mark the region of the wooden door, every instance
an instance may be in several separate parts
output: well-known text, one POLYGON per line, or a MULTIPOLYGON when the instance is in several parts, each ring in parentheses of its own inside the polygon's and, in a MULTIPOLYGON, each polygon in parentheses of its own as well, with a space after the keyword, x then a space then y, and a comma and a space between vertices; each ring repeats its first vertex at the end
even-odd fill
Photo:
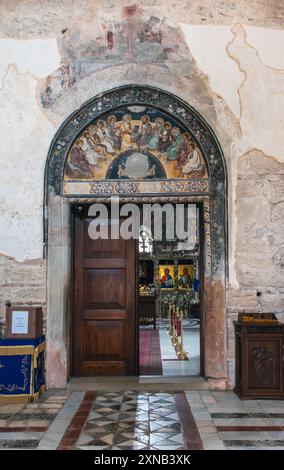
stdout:
POLYGON ((137 371, 136 318, 136 241, 120 239, 94 240, 89 237, 88 226, 92 218, 75 214, 74 221, 74 287, 73 356, 73 375, 77 376, 118 375, 135 375, 137 371))

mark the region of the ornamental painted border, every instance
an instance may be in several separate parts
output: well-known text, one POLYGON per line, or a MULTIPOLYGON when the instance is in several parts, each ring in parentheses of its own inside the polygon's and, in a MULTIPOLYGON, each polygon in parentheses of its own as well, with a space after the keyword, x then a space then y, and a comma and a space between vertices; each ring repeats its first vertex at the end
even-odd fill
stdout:
MULTIPOLYGON (((56 195, 71 199, 80 199, 80 202, 85 202, 86 198, 76 194, 67 196, 63 194, 64 170, 65 162, 70 148, 77 137, 92 121, 104 113, 126 105, 147 105, 161 110, 167 114, 172 115, 184 125, 201 147, 207 166, 210 183, 210 213, 212 261, 212 278, 223 278, 225 273, 227 221, 226 201, 227 189, 226 183, 227 177, 225 161, 221 148, 213 131, 198 112, 185 102, 172 94, 157 88, 139 85, 129 85, 116 88, 96 96, 87 102, 70 116, 66 120, 59 129, 52 142, 48 155, 45 172, 45 208, 46 209, 50 192, 56 195)), ((45 225, 49 221, 45 210, 45 225)), ((99 196, 95 193, 92 200, 99 196)))

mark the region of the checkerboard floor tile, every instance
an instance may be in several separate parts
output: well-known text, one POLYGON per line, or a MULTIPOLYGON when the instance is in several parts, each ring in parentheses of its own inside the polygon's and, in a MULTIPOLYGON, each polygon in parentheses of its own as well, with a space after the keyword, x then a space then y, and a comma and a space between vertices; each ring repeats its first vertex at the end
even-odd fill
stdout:
POLYGON ((98 393, 91 412, 84 428, 77 443, 76 449, 119 449, 123 450, 136 449, 168 449, 175 450, 184 448, 185 444, 181 426, 173 394, 169 393, 141 393, 133 391, 129 391, 124 393, 98 393))

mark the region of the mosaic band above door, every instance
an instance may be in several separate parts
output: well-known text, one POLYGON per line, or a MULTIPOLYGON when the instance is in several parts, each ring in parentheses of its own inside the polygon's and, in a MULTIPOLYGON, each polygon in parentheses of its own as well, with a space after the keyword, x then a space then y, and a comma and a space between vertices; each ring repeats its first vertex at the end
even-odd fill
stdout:
POLYGON ((119 194, 140 193, 144 194, 180 192, 185 193, 205 193, 209 191, 208 175, 205 161, 200 147, 183 125, 172 116, 150 106, 134 105, 132 106, 122 106, 100 116, 85 128, 76 139, 69 150, 64 171, 64 194, 119 194))

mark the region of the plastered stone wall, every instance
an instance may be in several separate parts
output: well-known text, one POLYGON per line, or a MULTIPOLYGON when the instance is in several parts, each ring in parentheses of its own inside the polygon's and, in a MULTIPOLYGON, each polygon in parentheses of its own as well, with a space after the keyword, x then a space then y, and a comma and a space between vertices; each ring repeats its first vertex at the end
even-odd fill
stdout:
POLYGON ((17 303, 18 306, 25 305, 37 306, 40 305, 43 307, 44 324, 44 330, 46 333, 46 265, 45 260, 41 259, 33 260, 26 260, 25 262, 21 263, 12 258, 4 256, 0 256, 0 302, 1 306, 0 315, 0 323, 1 333, 4 333, 4 326, 5 304, 7 300, 17 303))
POLYGON ((284 321, 284 290, 283 286, 284 270, 284 164, 279 162, 273 157, 267 156, 260 150, 254 149, 249 151, 238 160, 238 178, 236 192, 237 196, 236 209, 238 220, 236 240, 236 254, 235 265, 236 273, 239 284, 239 289, 231 289, 228 295, 227 331, 228 335, 228 364, 230 385, 233 385, 234 360, 234 341, 233 320, 237 320, 237 314, 239 310, 272 312, 276 313, 279 320, 284 321))
POLYGON ((228 278, 226 286, 227 338, 229 385, 233 384, 234 364, 234 347, 232 323, 240 309, 275 311, 284 316, 283 286, 284 242, 283 228, 284 128, 284 6, 281 0, 263 0, 228 2, 218 0, 196 1, 166 1, 144 0, 138 3, 123 1, 64 0, 60 2, 27 0, 3 0, 0 4, 0 154, 1 164, 0 187, 0 261, 1 277, 0 314, 2 326, 6 300, 21 303, 46 304, 46 270, 44 256, 42 220, 44 168, 49 145, 56 131, 68 115, 96 94, 122 84, 137 83, 156 86, 178 95, 198 110, 215 131, 224 152, 228 174, 228 278))

